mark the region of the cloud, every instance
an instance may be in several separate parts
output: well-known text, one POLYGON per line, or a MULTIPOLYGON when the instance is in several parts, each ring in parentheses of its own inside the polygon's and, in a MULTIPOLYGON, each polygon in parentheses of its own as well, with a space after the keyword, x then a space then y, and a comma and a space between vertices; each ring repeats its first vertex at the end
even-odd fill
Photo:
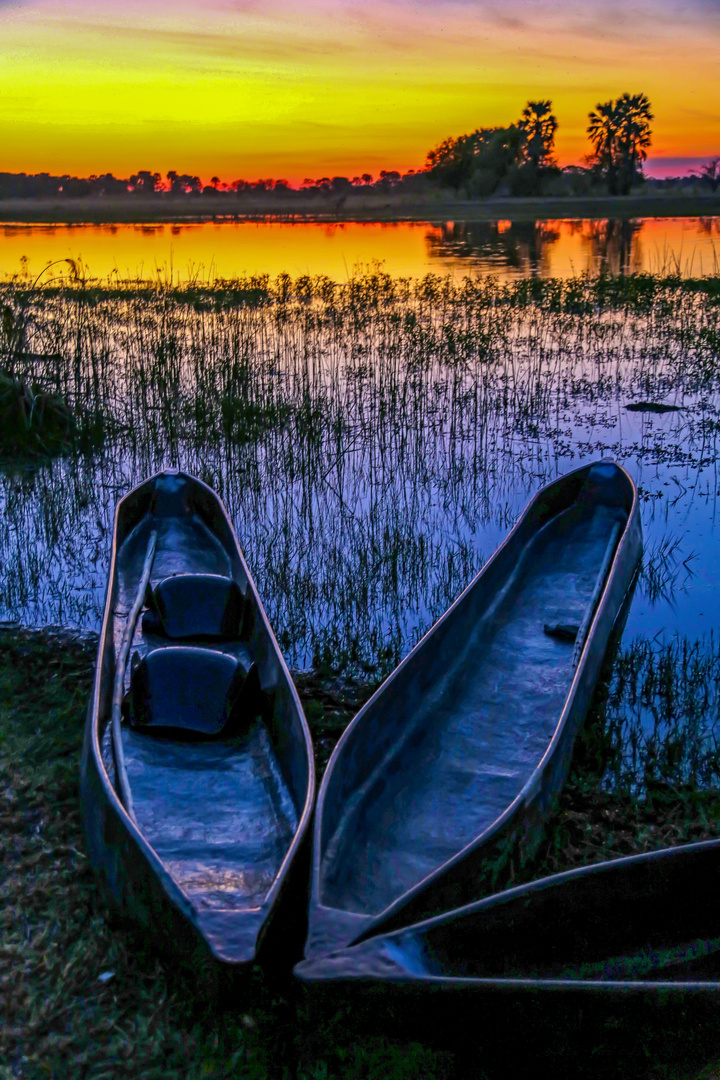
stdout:
POLYGON ((176 0, 172 6, 161 0, 76 0, 71 6, 60 0, 0 0, 0 10, 38 8, 69 26, 102 28, 110 35, 134 33, 171 48, 204 51, 207 56, 254 56, 286 60, 293 49, 298 57, 319 57, 366 48, 375 52, 416 54, 441 42, 446 49, 451 42, 463 50, 490 37, 533 57, 543 45, 561 47, 576 40, 578 49, 604 41, 636 47, 678 32, 683 37, 698 27, 720 25, 720 3, 716 0, 619 0, 326 0, 287 0, 176 0))
POLYGON ((615 0, 504 0, 398 0, 382 0, 375 7, 379 9, 388 5, 421 11, 425 14, 445 18, 454 14, 474 24, 483 23, 487 26, 521 32, 531 29, 560 28, 583 37, 621 37, 622 33, 632 29, 653 37, 654 31, 675 27, 680 29, 699 24, 720 24, 720 5, 717 0, 635 0, 630 4, 615 0))
MULTIPOLYGON (((709 127, 716 127, 720 132, 720 113, 717 108, 711 109, 703 109, 695 107, 683 106, 680 111, 685 115, 700 120, 709 127)), ((717 142, 720 144, 720 137, 717 142)))
POLYGON ((154 26, 133 27, 107 23, 100 27, 95 23, 84 25, 87 32, 110 32, 115 39, 124 38, 135 44, 141 43, 148 48, 156 47, 162 51, 169 49, 191 53, 195 58, 222 57, 229 59, 248 58, 283 60, 302 57, 324 57, 354 51, 353 46, 338 38, 319 40, 300 31, 282 35, 265 30, 230 35, 222 32, 200 31, 190 28, 178 30, 154 26))

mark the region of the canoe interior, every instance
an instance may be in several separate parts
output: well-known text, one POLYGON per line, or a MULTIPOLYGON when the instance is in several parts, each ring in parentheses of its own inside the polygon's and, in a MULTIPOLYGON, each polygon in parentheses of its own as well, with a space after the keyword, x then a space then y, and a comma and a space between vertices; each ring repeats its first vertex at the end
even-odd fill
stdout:
POLYGON ((337 758, 322 810, 318 902, 325 907, 376 916, 488 829, 513 802, 540 762, 557 727, 574 675, 574 641, 546 634, 545 626, 582 624, 617 524, 626 525, 632 496, 623 473, 612 466, 623 482, 587 473, 584 481, 568 484, 561 499, 542 507, 503 554, 497 571, 460 605, 455 619, 423 647, 423 656, 398 687, 381 691, 362 731, 358 727, 337 758))
MULTIPOLYGON (((308 795, 308 761, 302 725, 272 647, 257 616, 256 605, 231 532, 212 492, 187 478, 162 475, 149 493, 139 488, 140 495, 125 506, 119 524, 113 616, 114 652, 119 650, 128 613, 134 601, 151 530, 157 531, 157 545, 151 573, 151 584, 180 573, 220 575, 234 579, 246 595, 242 629, 237 640, 183 640, 181 645, 216 649, 238 657, 247 666, 254 659, 259 670, 264 706, 229 735, 210 739, 193 738, 173 730, 143 731, 122 723, 122 747, 138 828, 197 911, 260 909, 276 879, 296 833, 308 795)), ((140 657, 155 648, 170 648, 179 643, 145 632, 139 619, 130 652, 140 657)), ((115 782, 109 709, 101 719, 102 762, 115 782)), ((130 687, 130 664, 124 686, 130 687)))
POLYGON ((720 876, 718 843, 711 842, 591 867, 493 897, 470 908, 366 943, 335 956, 336 973, 374 972, 375 976, 456 979, 520 979, 626 983, 649 982, 715 982, 720 990, 720 939, 716 899, 720 876))

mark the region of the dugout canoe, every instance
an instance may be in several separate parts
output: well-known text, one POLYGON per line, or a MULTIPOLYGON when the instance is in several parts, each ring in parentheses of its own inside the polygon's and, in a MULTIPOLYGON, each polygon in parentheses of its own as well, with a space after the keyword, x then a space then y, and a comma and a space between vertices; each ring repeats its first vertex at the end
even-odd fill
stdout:
POLYGON ((533 855, 542 833, 543 822, 565 778, 576 733, 588 708, 610 638, 633 584, 642 548, 637 492, 629 475, 616 463, 604 461, 583 466, 541 489, 529 504, 511 533, 471 584, 358 713, 335 747, 320 788, 314 826, 308 932, 304 954, 307 959, 461 906, 501 888, 510 860, 523 863, 533 855))
POLYGON ((720 997, 720 934, 717 917, 717 897, 720 886, 720 840, 709 840, 582 867, 522 885, 429 920, 367 939, 355 946, 299 963, 294 972, 312 994, 337 1000, 359 994, 368 1006, 373 998, 386 1012, 390 999, 409 1002, 414 1009, 427 1000, 430 1016, 439 991, 456 1023, 481 1014, 477 1012, 482 996, 551 994, 574 999, 636 997, 658 1001, 698 994, 720 997))
POLYGON ((296 956, 302 943, 302 913, 306 896, 308 830, 314 798, 314 770, 311 738, 297 694, 223 504, 207 484, 175 470, 164 471, 134 489, 117 505, 105 608, 91 699, 88 710, 81 768, 82 813, 91 859, 113 912, 140 927, 157 946, 209 975, 240 975, 258 959, 287 961, 292 955, 292 933, 299 933, 296 956))

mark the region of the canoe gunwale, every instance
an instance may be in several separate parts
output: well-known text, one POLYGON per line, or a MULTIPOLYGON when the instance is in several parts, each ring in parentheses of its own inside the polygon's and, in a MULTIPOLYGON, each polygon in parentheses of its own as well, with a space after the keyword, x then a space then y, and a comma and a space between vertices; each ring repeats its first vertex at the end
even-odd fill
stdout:
MULTIPOLYGON (((262 944, 301 848, 308 839, 315 798, 315 772, 312 742, 298 694, 271 627, 233 526, 223 502, 211 488, 202 481, 176 469, 168 469, 155 474, 125 494, 116 506, 104 609, 86 725, 81 772, 81 794, 82 814, 93 855, 93 826, 102 825, 102 844, 108 834, 120 830, 121 836, 114 838, 116 844, 124 842, 134 849, 130 858, 141 857, 148 873, 136 875, 141 891, 154 892, 153 877, 167 901, 182 917, 201 952, 209 951, 212 962, 238 970, 248 965, 243 961, 225 960, 221 949, 203 929, 203 923, 210 924, 225 915, 230 918, 245 917, 258 928, 253 931, 257 953, 262 944), (223 909, 201 913, 176 881, 123 804, 103 762, 100 738, 100 717, 108 711, 117 658, 112 640, 112 629, 117 589, 119 548, 130 530, 123 530, 126 508, 153 488, 157 480, 168 475, 180 478, 201 491, 207 500, 213 502, 235 548, 232 554, 238 560, 246 579, 246 589, 253 599, 255 617, 260 623, 287 692, 299 719, 307 765, 307 784, 304 802, 292 840, 280 864, 272 884, 260 906, 241 910, 223 909), (97 795, 105 802, 101 808, 87 803, 97 795), (112 671, 103 670, 112 657, 112 671), (108 813, 116 823, 108 827, 108 813)), ((125 915, 129 895, 117 895, 107 877, 115 871, 113 853, 103 851, 102 866, 94 865, 111 894, 111 905, 125 915)), ((133 524, 137 524, 149 514, 146 509, 133 524)), ((108 712, 106 724, 113 723, 108 712)))
MULTIPOLYGON (((507 549, 543 503, 548 492, 560 483, 570 486, 576 481, 579 489, 583 478, 597 462, 590 462, 543 486, 529 502, 511 530, 476 576, 365 704, 342 735, 331 756, 319 789, 313 834, 311 897, 311 927, 313 912, 341 912, 349 929, 354 923, 358 931, 346 944, 351 945, 428 917, 405 912, 431 888, 450 875, 478 851, 511 829, 522 806, 529 808, 544 796, 543 783, 555 762, 558 748, 567 736, 568 721, 591 663, 599 669, 602 658, 591 657, 594 636, 611 603, 617 608, 613 620, 614 624, 637 575, 637 564, 641 548, 638 496, 634 481, 620 464, 612 463, 623 476, 630 497, 626 523, 617 540, 604 587, 598 597, 577 664, 573 668, 568 691, 551 738, 542 757, 515 798, 486 829, 382 911, 371 916, 333 908, 321 902, 321 872, 324 853, 322 832, 324 803, 334 768, 365 716, 432 639, 440 627, 451 619, 482 578, 491 575, 507 549), (613 597, 621 574, 627 578, 620 598, 613 597), (632 564, 632 573, 628 574, 624 565, 627 560, 632 564)), ((315 951, 312 931, 308 938, 312 957, 323 954, 315 951)))

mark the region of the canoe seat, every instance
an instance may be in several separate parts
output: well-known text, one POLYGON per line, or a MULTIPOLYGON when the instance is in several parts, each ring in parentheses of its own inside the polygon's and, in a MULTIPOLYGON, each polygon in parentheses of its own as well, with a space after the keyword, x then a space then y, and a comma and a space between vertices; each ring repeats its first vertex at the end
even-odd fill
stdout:
POLYGON ((147 608, 142 621, 143 631, 173 639, 196 638, 235 639, 239 636, 244 603, 243 593, 235 581, 220 574, 177 574, 162 580, 153 588, 148 588, 145 599, 147 608))
POLYGON ((250 659, 196 646, 167 646, 152 650, 140 659, 137 653, 133 658, 130 688, 123 704, 123 710, 132 727, 152 733, 174 731, 208 737, 236 734, 261 711, 262 695, 257 667, 250 659))

